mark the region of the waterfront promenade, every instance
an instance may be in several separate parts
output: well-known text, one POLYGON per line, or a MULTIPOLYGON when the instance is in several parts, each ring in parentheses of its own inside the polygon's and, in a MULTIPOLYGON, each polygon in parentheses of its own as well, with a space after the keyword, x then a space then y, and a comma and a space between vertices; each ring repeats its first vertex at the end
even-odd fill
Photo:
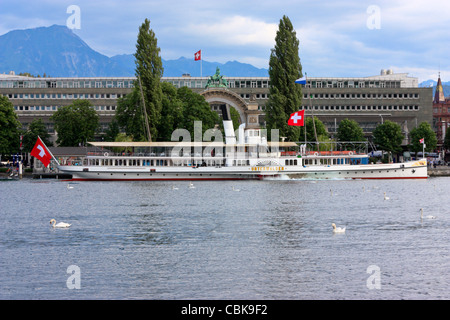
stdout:
MULTIPOLYGON (((438 166, 435 168, 431 167, 428 167, 428 173, 429 177, 438 177, 443 176, 450 177, 450 166, 438 166)), ((43 178, 41 179, 50 178, 69 179, 71 178, 66 175, 60 174, 34 174, 30 172, 24 172, 23 175, 24 178, 33 178, 38 179, 43 178)), ((0 179, 7 179, 8 175, 7 173, 1 172, 0 173, 0 179)))
POLYGON ((430 177, 439 176, 450 176, 450 166, 438 166, 435 168, 428 168, 428 174, 430 177))

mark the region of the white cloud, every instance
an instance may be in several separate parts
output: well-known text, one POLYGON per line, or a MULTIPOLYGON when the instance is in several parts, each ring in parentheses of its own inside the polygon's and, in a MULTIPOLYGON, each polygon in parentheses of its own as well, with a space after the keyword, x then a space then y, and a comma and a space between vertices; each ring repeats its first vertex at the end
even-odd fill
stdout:
POLYGON ((223 62, 236 60, 267 68, 271 49, 274 45, 279 21, 284 14, 290 18, 300 41, 299 54, 306 72, 323 76, 358 76, 371 75, 389 67, 426 79, 441 70, 450 70, 448 55, 450 39, 450 14, 450 0, 406 0, 353 1, 347 0, 313 2, 309 1, 285 0, 278 2, 262 0, 243 1, 232 0, 219 2, 162 0, 96 1, 79 0, 75 3, 69 0, 45 0, 38 2, 19 0, 3 4, 0 13, 0 34, 11 30, 65 23, 68 16, 65 9, 72 3, 81 7, 81 29, 75 32, 93 48, 108 56, 124 53, 133 53, 139 27, 146 17, 151 20, 151 28, 155 31, 164 59, 176 59, 182 56, 190 57, 199 49, 205 50, 205 60, 223 62), (381 30, 369 30, 366 25, 369 14, 366 9, 372 4, 380 8, 381 30))
POLYGON ((195 35, 196 38, 202 38, 217 45, 217 44, 237 46, 253 46, 262 47, 273 46, 276 33, 278 28, 277 24, 267 23, 261 20, 257 20, 249 17, 235 15, 233 16, 224 18, 212 23, 199 23, 191 22, 180 31, 185 34, 195 35))
POLYGON ((420 83, 427 80, 432 80, 437 81, 440 72, 441 78, 445 83, 446 79, 450 79, 450 71, 429 68, 425 68, 412 66, 391 66, 390 69, 393 69, 394 73, 408 73, 409 76, 413 77, 417 77, 419 82, 420 83))

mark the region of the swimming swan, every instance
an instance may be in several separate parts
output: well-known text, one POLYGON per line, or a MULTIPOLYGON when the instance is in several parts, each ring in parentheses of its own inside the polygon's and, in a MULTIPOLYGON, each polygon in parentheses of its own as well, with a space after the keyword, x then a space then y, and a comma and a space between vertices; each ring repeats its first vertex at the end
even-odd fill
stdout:
POLYGON ((172 190, 178 190, 180 188, 173 186, 172 185, 172 190))
POLYGON ((67 186, 68 189, 73 189, 74 187, 69 184, 67 186))
POLYGON ((233 191, 239 192, 241 190, 239 189, 235 189, 234 185, 232 188, 233 191))
POLYGON ((344 228, 336 227, 335 223, 332 223, 333 231, 333 233, 345 233, 345 226, 344 228))
POLYGON ((52 223, 52 227, 55 228, 67 228, 71 226, 72 225, 64 222, 60 222, 57 224, 56 225, 56 221, 55 219, 51 219, 50 222, 51 225, 52 223))
MULTIPOLYGON (((437 217, 430 215, 425 216, 426 219, 434 219, 437 217)), ((423 213, 423 208, 420 209, 421 215, 421 219, 422 219, 424 218, 423 213)))
POLYGON ((196 187, 192 184, 192 182, 189 183, 189 188, 193 189, 194 188, 196 187))
POLYGON ((386 192, 384 192, 384 200, 389 200, 390 198, 386 196, 386 192))

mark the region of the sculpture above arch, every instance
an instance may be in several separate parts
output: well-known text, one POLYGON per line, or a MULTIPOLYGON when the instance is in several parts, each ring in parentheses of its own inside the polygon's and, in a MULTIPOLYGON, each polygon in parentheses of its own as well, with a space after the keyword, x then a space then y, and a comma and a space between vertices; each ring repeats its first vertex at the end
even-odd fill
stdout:
POLYGON ((227 104, 235 108, 238 112, 240 116, 241 123, 246 123, 247 128, 259 128, 259 120, 258 122, 259 115, 263 113, 258 110, 256 102, 251 101, 248 103, 242 98, 237 94, 223 87, 217 88, 213 88, 209 88, 204 91, 200 93, 205 99, 210 104, 219 102, 220 103, 227 104))

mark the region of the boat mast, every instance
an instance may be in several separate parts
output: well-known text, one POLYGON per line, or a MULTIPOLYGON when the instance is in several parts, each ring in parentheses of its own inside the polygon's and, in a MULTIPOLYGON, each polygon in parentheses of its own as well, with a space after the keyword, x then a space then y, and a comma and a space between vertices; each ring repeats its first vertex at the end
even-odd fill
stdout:
MULTIPOLYGON (((314 132, 316 141, 317 149, 317 151, 319 151, 319 147, 315 122, 313 111, 311 103, 312 97, 311 97, 309 89, 311 87, 306 87, 308 88, 309 104, 312 116, 314 132)), ((307 86, 308 82, 307 73, 305 72, 306 84, 307 86)), ((305 146, 306 144, 306 122, 305 124, 305 146)))
POLYGON ((145 122, 145 129, 148 140, 148 142, 152 142, 148 119, 145 103, 141 81, 139 74, 138 76, 139 84, 141 97, 143 105, 143 111, 145 122))

